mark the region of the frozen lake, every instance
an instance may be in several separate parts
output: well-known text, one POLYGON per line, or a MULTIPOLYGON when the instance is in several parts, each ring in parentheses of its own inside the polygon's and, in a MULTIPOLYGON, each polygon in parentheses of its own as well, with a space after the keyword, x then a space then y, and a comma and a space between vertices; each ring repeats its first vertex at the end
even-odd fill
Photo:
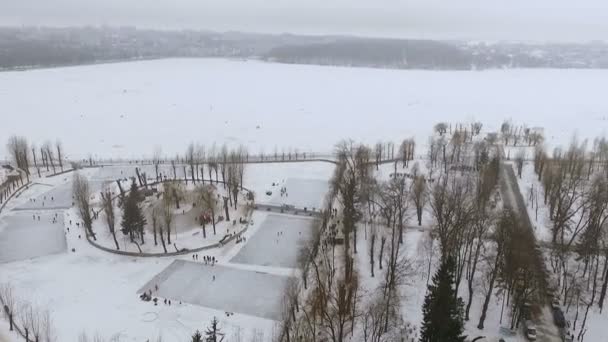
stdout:
POLYGON ((299 248, 305 241, 311 237, 312 227, 315 220, 311 218, 272 214, 269 214, 254 235, 249 239, 245 245, 231 261, 235 263, 292 268, 297 267, 297 259, 299 248))
POLYGON ((61 211, 46 211, 38 213, 33 212, 19 212, 9 216, 4 216, 0 222, 0 263, 10 262, 60 253, 65 251, 67 247, 66 240, 63 228, 63 215, 61 211), (52 219, 58 212, 57 219, 57 223, 52 223, 52 219), (32 218, 35 214, 35 220, 32 218))
POLYGON ((280 318, 282 294, 287 282, 288 277, 273 275, 261 272, 236 269, 219 265, 212 266, 199 262, 176 260, 152 279, 137 292, 141 293, 152 289, 154 296, 171 299, 175 303, 181 301, 223 311, 234 312, 276 320, 280 318), (159 286, 158 292, 154 291, 155 285, 159 286))
MULTIPOLYGON (((548 145, 567 144, 576 130, 580 139, 604 134, 608 126, 608 106, 602 86, 608 78, 608 70, 575 70, 529 69, 469 71, 392 70, 264 63, 259 61, 238 61, 222 59, 167 59, 145 61, 0 73, 0 100, 4 113, 18 113, 0 124, 0 136, 25 135, 39 146, 45 139, 61 137, 67 157, 107 156, 140 158, 142 154, 152 155, 155 146, 162 146, 163 153, 171 157, 178 153, 183 154, 188 144, 194 140, 211 147, 212 143, 244 144, 255 154, 263 150, 268 154, 292 148, 302 151, 330 152, 339 140, 348 138, 373 144, 380 140, 398 142, 405 138, 416 137, 418 153, 425 146, 433 125, 439 121, 459 122, 482 121, 487 129, 496 130, 505 118, 533 126, 545 126, 548 145)), ((3 144, 0 148, 0 159, 7 154, 3 144)))

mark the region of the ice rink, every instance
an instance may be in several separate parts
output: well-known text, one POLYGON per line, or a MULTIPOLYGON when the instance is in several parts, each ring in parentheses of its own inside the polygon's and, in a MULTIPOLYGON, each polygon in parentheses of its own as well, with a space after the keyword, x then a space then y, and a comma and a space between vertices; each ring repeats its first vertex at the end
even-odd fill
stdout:
POLYGON ((151 289, 154 296, 170 299, 176 304, 181 301, 223 311, 238 313, 276 320, 280 318, 282 294, 289 277, 275 275, 254 271, 236 269, 219 265, 212 266, 206 265, 201 261, 195 262, 176 260, 141 288, 137 293, 141 293, 151 289), (155 285, 159 287, 158 292, 154 291, 155 285))
POLYGON ((313 218, 282 215, 273 214, 269 214, 259 228, 238 253, 231 261, 235 263, 292 268, 297 267, 297 259, 299 247, 308 239, 311 238, 312 226, 315 220, 313 218))
POLYGON ((268 199, 269 196, 265 196, 260 199, 260 203, 265 203, 279 205, 285 204, 294 206, 298 208, 315 208, 317 209, 322 207, 325 195, 329 189, 329 182, 325 180, 297 178, 288 178, 285 182, 274 188, 272 196, 268 199), (280 187, 286 187, 286 194, 281 195, 280 187))
MULTIPOLYGON (((38 196, 34 200, 26 202, 14 210, 48 210, 67 209, 72 207, 72 184, 71 179, 72 175, 69 175, 70 182, 52 188, 48 191, 38 196)), ((101 181, 89 181, 91 195, 98 193, 101 189, 103 182, 101 181)))
POLYGON ((67 248, 65 235, 63 229, 63 213, 57 214, 57 223, 52 223, 52 219, 55 215, 55 211, 45 211, 41 213, 37 213, 33 212, 20 212, 10 216, 5 216, 0 222, 0 263, 10 262, 64 252, 67 248), (36 220, 32 219, 35 214, 36 220))

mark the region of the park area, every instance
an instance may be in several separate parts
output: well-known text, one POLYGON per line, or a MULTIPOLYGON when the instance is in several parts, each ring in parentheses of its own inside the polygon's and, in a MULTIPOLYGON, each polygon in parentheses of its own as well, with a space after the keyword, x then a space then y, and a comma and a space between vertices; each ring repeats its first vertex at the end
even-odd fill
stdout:
MULTIPOLYGON (((101 189, 118 196, 117 178, 128 191, 131 177, 136 177, 135 165, 119 164, 110 166, 88 168, 79 171, 90 183, 92 209, 99 214, 92 224, 97 240, 93 242, 105 249, 96 248, 87 238, 76 207, 72 205, 73 172, 38 180, 11 199, 0 215, 0 264, 3 283, 10 283, 19 302, 35 310, 48 311, 52 317, 57 341, 76 341, 83 332, 93 336, 98 333, 105 339, 118 338, 122 341, 144 341, 161 335, 164 341, 185 341, 197 329, 203 329, 206 323, 217 317, 225 334, 233 338, 268 340, 275 331, 283 309, 282 295, 291 277, 296 276, 298 250, 310 237, 316 218, 302 214, 298 216, 253 209, 246 199, 246 191, 239 192, 239 206, 229 208, 230 220, 216 221, 216 235, 210 222, 205 225, 206 239, 200 221, 200 207, 187 195, 195 189, 195 184, 180 183, 185 196, 178 210, 172 203, 171 245, 167 245, 170 256, 165 256, 159 242, 154 244, 150 215, 160 199, 156 195, 165 191, 161 185, 153 186, 156 190, 142 201, 142 211, 148 220, 145 227, 145 244, 139 244, 141 252, 120 229, 122 210, 115 202, 117 238, 121 250, 129 255, 114 254, 115 246, 101 210, 101 189), (156 302, 141 300, 140 295, 151 290, 156 302), (105 318, 93 320, 82 312, 93 312, 105 318), (217 260, 214 264, 203 262, 205 256, 217 260)), ((243 186, 254 193, 256 200, 274 208, 287 204, 281 201, 280 188, 287 187, 291 205, 299 207, 321 205, 334 164, 312 162, 293 164, 253 164, 248 166, 243 186)), ((155 179, 153 166, 138 166, 140 173, 155 179)), ((3 320, 0 325, 1 334, 14 338, 3 320)), ((217 194, 226 195, 221 183, 214 185, 217 194)), ((160 165, 161 173, 172 175, 172 168, 160 165)), ((225 216, 224 208, 220 205, 215 216, 225 216)))

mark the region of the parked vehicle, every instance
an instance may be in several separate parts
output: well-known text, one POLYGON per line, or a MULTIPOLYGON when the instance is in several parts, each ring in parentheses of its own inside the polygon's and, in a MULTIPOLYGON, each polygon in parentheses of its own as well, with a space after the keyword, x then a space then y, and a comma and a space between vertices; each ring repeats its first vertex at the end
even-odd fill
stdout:
POLYGON ((560 307, 556 307, 558 308, 553 308, 553 317, 555 325, 559 328, 564 328, 566 325, 566 321, 563 313, 560 307))
POLYGON ((526 320, 524 324, 524 333, 526 337, 529 341, 536 341, 537 337, 537 334, 536 327, 530 320, 526 320))

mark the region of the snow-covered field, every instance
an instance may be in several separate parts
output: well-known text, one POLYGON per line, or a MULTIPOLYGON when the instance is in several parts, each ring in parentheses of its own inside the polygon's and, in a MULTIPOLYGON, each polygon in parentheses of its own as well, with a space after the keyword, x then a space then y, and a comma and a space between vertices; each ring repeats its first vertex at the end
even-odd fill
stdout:
MULTIPOLYGON (((419 147, 425 145, 432 126, 439 121, 459 122, 482 121, 488 130, 496 130, 504 119, 544 127, 549 145, 566 144, 575 131, 580 138, 593 137, 605 133, 608 123, 608 105, 602 85, 608 77, 608 70, 529 70, 441 71, 391 70, 275 64, 256 61, 237 61, 221 59, 168 59, 158 60, 0 73, 0 102, 2 106, 0 136, 25 135, 39 144, 46 139, 62 138, 68 157, 106 156, 139 157, 143 154, 151 155, 157 144, 168 157, 184 152, 188 142, 244 144, 253 152, 298 148, 302 151, 329 152, 337 141, 347 137, 373 144, 379 140, 399 141, 414 135, 419 147)), ((7 158, 2 144, 0 159, 7 158)))

